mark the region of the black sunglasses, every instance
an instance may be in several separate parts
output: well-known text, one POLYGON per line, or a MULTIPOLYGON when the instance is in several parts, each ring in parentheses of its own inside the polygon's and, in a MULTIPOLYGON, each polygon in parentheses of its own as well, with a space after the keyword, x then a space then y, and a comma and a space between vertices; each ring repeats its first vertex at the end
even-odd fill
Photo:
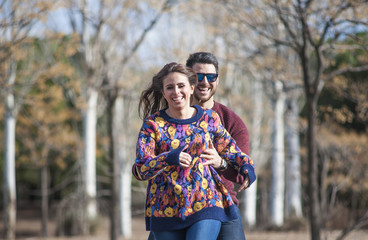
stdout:
POLYGON ((210 82, 215 82, 217 80, 218 74, 212 73, 207 74, 201 73, 197 73, 198 81, 200 82, 204 79, 205 75, 209 83, 210 82))

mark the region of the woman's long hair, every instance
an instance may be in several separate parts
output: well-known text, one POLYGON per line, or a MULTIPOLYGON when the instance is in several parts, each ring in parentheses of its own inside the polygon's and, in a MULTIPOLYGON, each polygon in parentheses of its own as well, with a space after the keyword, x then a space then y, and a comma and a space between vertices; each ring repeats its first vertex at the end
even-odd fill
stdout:
POLYGON ((150 115, 160 110, 168 107, 168 104, 166 100, 163 96, 163 82, 166 77, 171 73, 176 72, 181 73, 187 76, 190 85, 195 85, 197 80, 197 76, 194 71, 190 68, 182 64, 173 62, 167 64, 152 78, 152 82, 150 86, 145 90, 141 94, 138 109, 139 116, 143 119, 147 118, 150 115))

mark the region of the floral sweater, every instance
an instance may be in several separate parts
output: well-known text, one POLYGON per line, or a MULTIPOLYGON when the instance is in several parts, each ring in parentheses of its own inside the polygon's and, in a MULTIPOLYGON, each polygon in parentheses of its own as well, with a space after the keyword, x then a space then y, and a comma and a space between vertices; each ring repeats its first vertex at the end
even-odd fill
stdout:
POLYGON ((233 202, 230 195, 217 172, 210 166, 203 166, 204 161, 200 156, 204 149, 208 147, 209 140, 212 139, 215 148, 223 159, 227 161, 231 166, 244 176, 248 174, 251 184, 256 180, 253 161, 237 147, 235 141, 221 124, 220 118, 215 111, 194 105, 197 110, 195 117, 183 120, 171 118, 162 110, 145 119, 139 133, 136 151, 137 157, 132 169, 134 176, 139 180, 148 180, 145 210, 146 230, 159 231, 171 231, 185 228, 200 220, 207 219, 216 219, 222 221, 230 221, 236 218, 233 202), (192 162, 189 168, 184 168, 179 165, 179 155, 188 144, 187 152, 192 156, 192 162))

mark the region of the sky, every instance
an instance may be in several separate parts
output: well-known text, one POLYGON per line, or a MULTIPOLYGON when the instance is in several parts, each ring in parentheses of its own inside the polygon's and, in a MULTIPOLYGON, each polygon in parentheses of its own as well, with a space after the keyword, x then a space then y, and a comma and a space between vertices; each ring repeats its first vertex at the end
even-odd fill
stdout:
MULTIPOLYGON (((137 56, 144 61, 144 65, 148 67, 155 66, 160 66, 171 61, 183 62, 190 55, 188 54, 198 50, 199 46, 203 46, 206 40, 205 28, 197 22, 193 23, 194 20, 185 18, 185 16, 181 13, 181 9, 176 5, 169 14, 165 13, 159 20, 153 29, 146 36, 144 41, 137 51, 137 56), (180 45, 180 51, 186 53, 182 55, 177 55, 177 49, 180 45)), ((57 32, 68 34, 72 31, 69 20, 69 14, 65 8, 60 8, 48 14, 48 20, 45 24, 41 23, 37 24, 35 29, 38 34, 42 34, 47 29, 57 32)), ((153 18, 156 13, 149 9, 142 7, 145 19, 142 19, 135 28, 130 31, 131 39, 135 38, 143 32, 142 24, 147 26, 153 18)), ((95 11, 98 9, 94 9, 90 11, 95 11)), ((94 0, 89 0, 93 2, 94 0)))

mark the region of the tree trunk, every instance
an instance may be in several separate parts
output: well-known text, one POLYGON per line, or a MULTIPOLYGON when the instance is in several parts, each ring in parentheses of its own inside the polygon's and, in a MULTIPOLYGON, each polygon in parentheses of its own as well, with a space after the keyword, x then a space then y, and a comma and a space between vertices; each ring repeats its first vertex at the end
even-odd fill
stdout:
MULTIPOLYGON (((263 103, 262 84, 260 80, 256 78, 253 82, 253 106, 252 131, 252 137, 250 149, 250 155, 252 159, 256 162, 256 166, 258 160, 262 159, 263 151, 259 148, 261 148, 261 129, 263 109, 263 103)), ((245 191, 243 191, 244 206, 244 210, 243 215, 244 223, 250 227, 255 227, 256 223, 257 207, 257 193, 258 181, 256 180, 252 185, 252 186, 245 191)))
POLYGON ((98 94, 95 89, 90 88, 88 93, 87 100, 87 107, 83 112, 84 142, 84 163, 83 167, 84 181, 84 188, 86 204, 86 214, 88 221, 86 228, 82 231, 88 231, 84 233, 87 234, 89 231, 89 222, 94 221, 97 217, 96 182, 96 132, 97 104, 98 94))
POLYGON ((273 125, 272 143, 273 149, 272 148, 271 179, 270 204, 270 216, 271 224, 278 226, 282 226, 284 222, 284 200, 285 178, 285 165, 284 142, 284 117, 285 95, 283 85, 280 81, 275 81, 275 94, 274 111, 275 117, 273 125))
POLYGON ((120 231, 121 235, 125 238, 130 238, 132 235, 132 226, 131 203, 131 165, 127 158, 127 148, 125 142, 126 130, 127 124, 124 120, 124 116, 126 116, 124 105, 124 101, 123 97, 119 96, 115 101, 114 114, 114 132, 117 134, 114 138, 116 142, 114 145, 115 147, 115 154, 117 157, 120 165, 119 184, 119 193, 120 227, 120 231))
POLYGON ((286 114, 286 133, 287 155, 286 180, 286 190, 285 213, 286 217, 293 217, 300 218, 302 217, 301 176, 300 150, 299 131, 298 121, 299 115, 299 109, 297 104, 297 100, 293 93, 288 100, 288 106, 286 114))
POLYGON ((318 163, 316 154, 315 131, 315 115, 316 111, 317 99, 315 94, 307 94, 307 112, 308 124, 307 135, 308 157, 308 193, 310 206, 309 207, 309 219, 311 231, 311 240, 320 240, 321 220, 321 213, 319 197, 318 173, 318 163))
POLYGON ((125 161, 122 165, 120 179, 120 205, 121 227, 121 233, 124 238, 130 238, 132 234, 132 223, 131 202, 131 165, 126 163, 125 161))
POLYGON ((42 205, 42 236, 46 238, 48 237, 48 209, 49 211, 48 202, 48 165, 47 163, 48 162, 44 163, 41 169, 41 177, 42 205))
POLYGON ((117 240, 119 236, 120 222, 120 218, 119 213, 120 215, 119 202, 119 173, 120 169, 119 160, 117 155, 115 151, 116 139, 118 133, 115 132, 114 125, 114 108, 116 98, 113 96, 108 96, 108 105, 107 109, 108 119, 108 125, 109 147, 110 170, 111 176, 111 199, 110 211, 111 209, 110 216, 110 240, 117 240))
MULTIPOLYGON (((5 128, 4 132, 5 136, 4 166, 4 183, 3 192, 4 206, 3 210, 4 218, 4 231, 3 231, 5 239, 15 239, 16 221, 16 192, 15 157, 15 142, 16 120, 15 118, 16 114, 14 95, 10 91, 6 97, 4 120, 5 128)), ((9 86, 13 86, 15 81, 16 73, 16 64, 12 63, 10 69, 10 75, 8 81, 9 86)))
MULTIPOLYGON (((15 130, 16 122, 15 118, 9 109, 5 114, 5 145, 4 168, 4 209, 4 239, 15 239, 16 219, 16 190, 15 167, 15 130)), ((8 101, 14 96, 10 95, 8 97, 8 101)))

